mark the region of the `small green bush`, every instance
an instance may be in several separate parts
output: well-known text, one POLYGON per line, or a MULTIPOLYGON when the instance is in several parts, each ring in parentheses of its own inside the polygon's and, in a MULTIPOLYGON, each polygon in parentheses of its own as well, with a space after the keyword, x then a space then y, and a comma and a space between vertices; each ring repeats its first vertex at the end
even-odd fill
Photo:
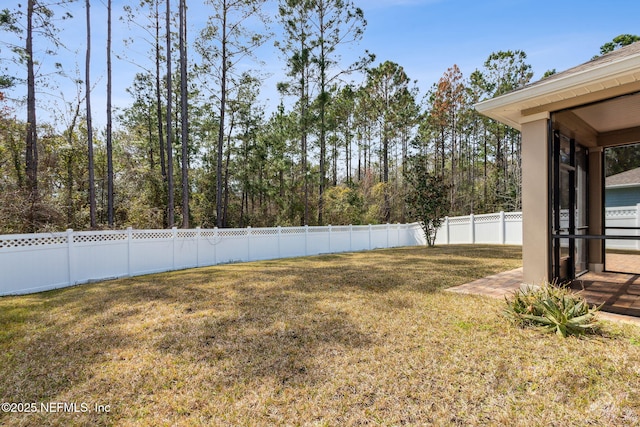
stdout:
POLYGON ((546 283, 538 287, 530 286, 516 291, 512 298, 505 298, 507 306, 505 310, 505 315, 519 326, 524 327, 532 326, 539 327, 548 332, 553 332, 563 337, 595 332, 597 328, 596 314, 600 307, 590 307, 584 298, 566 287, 553 284, 546 283))

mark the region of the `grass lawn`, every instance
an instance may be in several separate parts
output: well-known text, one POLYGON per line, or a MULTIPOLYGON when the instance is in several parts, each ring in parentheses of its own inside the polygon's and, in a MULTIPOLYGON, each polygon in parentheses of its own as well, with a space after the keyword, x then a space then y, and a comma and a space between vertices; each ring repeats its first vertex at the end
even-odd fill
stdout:
POLYGON ((520 247, 452 246, 437 248, 407 248, 221 266, 124 279, 25 296, 0 298, 0 402, 76 402, 78 412, 20 414, 0 413, 0 425, 330 425, 512 425, 535 426, 640 425, 640 327, 633 325, 603 322, 601 334, 587 338, 564 338, 511 327, 501 316, 502 300, 442 292, 445 288, 522 265, 520 247), (108 405, 109 412, 96 413, 94 404, 108 405))

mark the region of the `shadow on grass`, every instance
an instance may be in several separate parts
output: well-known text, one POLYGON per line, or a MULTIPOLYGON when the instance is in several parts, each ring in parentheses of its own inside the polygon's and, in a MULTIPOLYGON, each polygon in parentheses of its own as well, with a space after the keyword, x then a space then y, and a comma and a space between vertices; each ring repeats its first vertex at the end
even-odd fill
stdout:
POLYGON ((162 368, 146 364, 137 366, 133 360, 137 354, 180 365, 179 375, 186 377, 206 366, 208 374, 201 387, 215 389, 261 377, 282 384, 294 381, 312 383, 325 381, 330 372, 314 368, 317 360, 324 354, 372 345, 372 331, 363 329, 357 318, 360 308, 371 303, 381 314, 411 307, 411 296, 403 293, 377 298, 397 290, 428 293, 514 267, 520 257, 520 247, 471 247, 408 248, 221 266, 139 277, 81 286, 33 295, 0 299, 0 325, 6 329, 0 336, 0 397, 2 401, 47 401, 65 396, 73 396, 83 388, 101 389, 94 379, 105 365, 113 366, 136 387, 120 391, 123 399, 141 389, 154 393, 166 386, 149 379, 132 378, 136 369, 147 372, 162 368))

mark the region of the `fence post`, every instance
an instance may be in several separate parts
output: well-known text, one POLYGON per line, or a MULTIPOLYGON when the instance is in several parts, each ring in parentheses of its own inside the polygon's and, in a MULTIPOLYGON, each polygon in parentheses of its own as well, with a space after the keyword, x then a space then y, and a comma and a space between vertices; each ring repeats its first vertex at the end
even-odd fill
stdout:
POLYGON ((308 240, 309 226, 307 225, 305 225, 305 256, 309 255, 308 254, 308 240))
POLYGON ((248 226, 247 229, 247 260, 251 262, 251 226, 248 226))
POLYGON ((72 263, 73 255, 73 229, 66 229, 67 237, 67 256, 68 260, 67 264, 68 270, 68 285, 73 285, 73 268, 72 263))
POLYGON ((198 225, 198 227, 196 227, 196 266, 199 267, 200 267, 199 256, 199 251, 201 235, 201 229, 198 225))
POLYGON ((332 226, 330 223, 328 226, 328 245, 329 249, 328 252, 331 253, 332 253, 332 226))
POLYGON ((506 230, 505 217, 505 213, 504 211, 500 211, 499 234, 499 240, 500 244, 504 245, 506 241, 506 230))
POLYGON ((352 251, 353 249, 352 241, 353 239, 352 232, 353 234, 353 226, 351 223, 349 226, 349 250, 352 251))
POLYGON ((281 226, 277 226, 277 250, 278 258, 281 258, 281 226))
POLYGON ((175 254, 176 256, 177 227, 173 226, 172 229, 173 250, 172 255, 172 271, 175 271, 176 269, 175 254))
POLYGON ((388 223, 386 223, 386 248, 389 248, 389 242, 390 224, 388 223))
POLYGON ((470 222, 470 232, 471 244, 475 244, 475 219, 474 214, 472 214, 469 216, 470 222))
POLYGON ((449 217, 447 216, 445 216, 445 244, 448 245, 450 244, 450 238, 449 221, 449 217))
POLYGON ((372 248, 372 226, 370 223, 368 226, 368 232, 369 246, 369 250, 373 249, 372 248))
POLYGON ((216 227, 214 227, 214 238, 213 236, 214 243, 213 247, 214 255, 214 261, 213 265, 217 265, 218 264, 217 255, 217 248, 219 243, 220 243, 218 239, 218 228, 216 227))
POLYGON ((132 227, 127 227, 127 274, 130 278, 131 274, 131 268, 132 246, 132 227))

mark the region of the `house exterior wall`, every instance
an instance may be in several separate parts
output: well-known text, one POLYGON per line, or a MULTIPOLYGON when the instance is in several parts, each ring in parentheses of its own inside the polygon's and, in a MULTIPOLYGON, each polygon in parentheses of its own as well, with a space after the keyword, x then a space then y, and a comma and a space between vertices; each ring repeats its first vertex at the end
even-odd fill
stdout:
POLYGON ((549 263, 549 208, 548 185, 549 181, 548 166, 548 118, 522 124, 522 178, 523 234, 523 271, 525 283, 536 284, 549 279, 550 268, 549 263))
POLYGON ((635 186, 612 188, 605 188, 605 207, 631 206, 640 203, 640 184, 639 186, 635 186))

